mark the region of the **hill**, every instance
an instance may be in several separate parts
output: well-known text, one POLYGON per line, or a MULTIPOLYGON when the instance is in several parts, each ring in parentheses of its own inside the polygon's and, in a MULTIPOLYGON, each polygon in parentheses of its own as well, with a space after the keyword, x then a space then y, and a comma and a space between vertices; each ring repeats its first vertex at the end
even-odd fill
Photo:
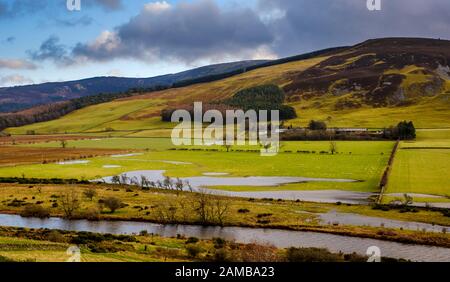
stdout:
POLYGON ((150 88, 158 86, 168 86, 188 80, 197 79, 213 75, 220 75, 269 62, 262 60, 254 60, 219 64, 202 67, 182 72, 175 74, 171 74, 149 78, 100 77, 86 79, 73 81, 45 83, 41 84, 0 88, 0 112, 14 112, 29 108, 38 105, 42 105, 70 100, 76 98, 105 93, 118 93, 126 91, 133 88, 150 88))
POLYGON ((329 52, 321 52, 296 61, 288 60, 284 63, 266 66, 219 80, 160 91, 116 100, 111 102, 88 107, 74 112, 57 120, 7 130, 12 133, 23 133, 33 129, 36 133, 93 132, 106 132, 110 135, 151 136, 161 134, 163 130, 173 125, 161 122, 160 114, 162 109, 184 105, 197 101, 212 102, 223 101, 244 89, 265 84, 275 84, 283 88, 287 94, 288 104, 296 109, 298 118, 290 121, 293 125, 305 125, 312 119, 326 120, 330 126, 349 127, 383 127, 395 124, 404 119, 412 120, 420 128, 450 127, 450 52, 450 42, 444 40, 405 38, 387 38, 370 40, 352 47, 336 49, 329 52))

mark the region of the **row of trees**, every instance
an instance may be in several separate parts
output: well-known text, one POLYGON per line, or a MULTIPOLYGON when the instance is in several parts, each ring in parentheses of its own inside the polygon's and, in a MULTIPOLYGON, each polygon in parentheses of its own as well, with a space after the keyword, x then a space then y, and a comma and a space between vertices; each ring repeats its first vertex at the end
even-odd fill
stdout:
POLYGON ((213 196, 204 189, 200 189, 194 190, 189 183, 178 178, 174 179, 166 176, 164 180, 152 181, 145 176, 137 177, 129 177, 125 174, 118 176, 114 176, 111 181, 115 184, 120 185, 133 185, 138 186, 145 190, 149 188, 162 189, 176 191, 177 198, 180 197, 182 191, 195 192, 192 197, 185 197, 177 201, 159 203, 156 210, 156 214, 159 221, 171 223, 181 221, 186 222, 194 213, 197 217, 197 223, 204 224, 216 224, 223 225, 224 221, 228 214, 229 210, 229 202, 226 198, 213 196))

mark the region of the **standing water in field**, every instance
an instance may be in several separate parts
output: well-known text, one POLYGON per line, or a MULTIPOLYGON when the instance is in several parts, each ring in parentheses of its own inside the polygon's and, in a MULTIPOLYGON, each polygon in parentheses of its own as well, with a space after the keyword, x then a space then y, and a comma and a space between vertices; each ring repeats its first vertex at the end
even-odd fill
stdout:
MULTIPOLYGON (((289 200, 296 200, 316 202, 333 203, 339 202, 351 204, 365 204, 369 202, 369 198, 376 194, 370 193, 335 190, 309 191, 283 191, 281 187, 279 191, 249 192, 235 192, 220 190, 208 189, 208 187, 232 186, 237 187, 241 186, 254 187, 278 187, 288 184, 312 182, 325 182, 348 183, 357 182, 357 180, 345 179, 312 178, 298 177, 227 177, 199 176, 201 177, 193 177, 181 178, 182 181, 189 183, 194 191, 202 190, 212 194, 226 196, 250 198, 267 198, 289 200)), ((141 179, 141 176, 145 176, 148 180, 156 182, 165 180, 164 175, 165 171, 159 170, 149 170, 147 171, 134 171, 123 174, 127 176, 128 184, 135 183, 141 179)), ((113 184, 113 177, 106 177, 95 181, 100 181, 113 184)))

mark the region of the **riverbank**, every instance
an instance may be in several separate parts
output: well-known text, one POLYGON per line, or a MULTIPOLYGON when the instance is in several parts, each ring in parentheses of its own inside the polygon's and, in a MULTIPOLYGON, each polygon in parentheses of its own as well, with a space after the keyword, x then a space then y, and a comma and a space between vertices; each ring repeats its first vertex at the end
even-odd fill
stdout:
POLYGON ((422 230, 405 230, 408 228, 387 228, 390 218, 405 222, 405 226, 410 222, 423 222, 431 225, 438 224, 444 226, 450 226, 450 219, 438 211, 417 210, 413 212, 400 212, 396 210, 383 211, 366 206, 310 203, 291 201, 241 199, 214 196, 213 199, 219 199, 227 207, 226 214, 221 222, 214 221, 202 222, 199 218, 195 210, 197 194, 162 190, 152 190, 144 191, 134 187, 111 185, 34 185, 2 184, 0 188, 0 213, 22 215, 26 206, 32 205, 42 207, 50 216, 59 217, 64 217, 64 212, 61 206, 61 197, 68 191, 74 190, 78 193, 79 207, 73 218, 95 220, 148 222, 164 224, 178 224, 259 228, 286 230, 308 231, 407 243, 450 247, 450 234, 446 232, 426 232, 422 230), (352 226, 346 223, 326 222, 321 222, 321 215, 333 212, 370 216, 378 219, 379 225, 367 226, 352 226), (99 202, 108 197, 114 197, 122 201, 122 207, 112 213, 105 210, 99 211, 99 202), (85 197, 83 192, 94 189, 96 195, 92 200, 85 197))
MULTIPOLYGON (((0 262, 63 262, 67 261, 94 262, 363 262, 367 261, 368 257, 356 254, 333 253, 325 249, 311 248, 277 248, 273 246, 261 244, 242 244, 228 241, 218 238, 207 240, 191 237, 178 236, 169 238, 143 232, 138 235, 129 236, 123 235, 103 235, 86 232, 78 232, 58 230, 31 229, 4 227, 0 227, 0 262)), ((399 260, 388 258, 382 258, 382 262, 394 262, 399 260)))

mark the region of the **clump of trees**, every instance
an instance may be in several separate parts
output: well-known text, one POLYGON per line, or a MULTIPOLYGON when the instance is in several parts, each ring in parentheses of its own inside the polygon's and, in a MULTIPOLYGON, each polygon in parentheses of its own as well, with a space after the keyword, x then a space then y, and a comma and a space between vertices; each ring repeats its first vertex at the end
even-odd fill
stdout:
POLYGON ((213 223, 216 224, 223 225, 225 219, 228 214, 229 210, 230 203, 227 199, 219 197, 215 197, 205 191, 202 190, 195 194, 194 199, 194 210, 202 224, 209 224, 213 223))
MULTIPOLYGON (((216 110, 221 112, 224 117, 227 110, 242 110, 246 111, 250 110, 254 110, 259 114, 260 110, 268 110, 268 118, 271 118, 270 113, 271 110, 278 110, 280 120, 286 120, 296 118, 297 116, 295 109, 284 104, 286 96, 283 90, 276 85, 264 85, 245 89, 236 93, 233 97, 218 103, 208 104, 203 104, 203 114, 209 110, 216 110)), ((183 105, 176 108, 170 108, 164 109, 161 113, 162 120, 166 122, 171 122, 171 117, 175 110, 182 109, 188 111, 193 118, 193 105, 183 105)))
POLYGON ((321 131, 327 130, 327 124, 325 122, 321 121, 311 120, 308 126, 309 130, 323 130, 321 131))
POLYGON ((225 101, 224 103, 231 106, 243 109, 245 111, 251 110, 255 110, 257 113, 261 110, 279 110, 281 120, 286 120, 296 118, 297 116, 295 109, 291 107, 284 104, 286 97, 285 93, 281 88, 276 85, 265 85, 249 88, 242 90, 237 93, 231 98, 225 101))
POLYGON ((190 197, 178 198, 178 201, 160 203, 157 207, 156 214, 160 222, 166 223, 173 223, 181 221, 184 222, 190 221, 201 224, 206 225, 212 224, 217 225, 224 225, 226 219, 229 214, 230 206, 230 201, 223 197, 217 197, 210 194, 203 190, 199 190, 190 197))
POLYGON ((389 128, 385 128, 383 131, 383 137, 387 139, 398 140, 414 140, 416 137, 416 130, 413 122, 411 121, 401 121, 396 127, 392 126, 389 128))

